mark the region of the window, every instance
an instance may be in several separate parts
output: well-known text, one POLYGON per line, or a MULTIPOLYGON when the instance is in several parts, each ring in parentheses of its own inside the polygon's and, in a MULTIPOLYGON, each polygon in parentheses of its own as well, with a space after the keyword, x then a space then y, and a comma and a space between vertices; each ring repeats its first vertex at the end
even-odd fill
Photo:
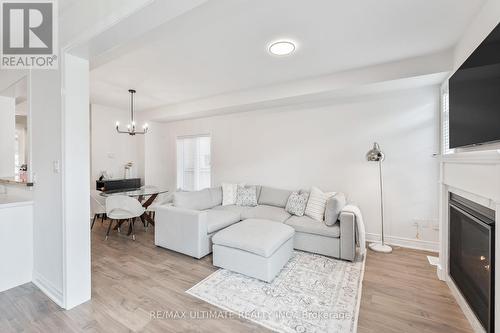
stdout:
POLYGON ((450 149, 449 138, 449 94, 447 86, 443 88, 441 96, 442 121, 442 154, 448 154, 453 153, 453 149, 450 149))
POLYGON ((177 187, 182 190, 193 191, 200 190, 211 186, 211 138, 207 135, 202 135, 198 136, 180 137, 177 140, 177 187))

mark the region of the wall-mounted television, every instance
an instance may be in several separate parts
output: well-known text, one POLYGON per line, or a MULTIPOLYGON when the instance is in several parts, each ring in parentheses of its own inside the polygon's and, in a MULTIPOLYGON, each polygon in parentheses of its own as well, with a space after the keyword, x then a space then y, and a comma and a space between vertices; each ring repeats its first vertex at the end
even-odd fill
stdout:
POLYGON ((491 142, 500 141, 500 23, 477 48, 449 80, 449 122, 450 148, 456 148, 477 145, 491 142))

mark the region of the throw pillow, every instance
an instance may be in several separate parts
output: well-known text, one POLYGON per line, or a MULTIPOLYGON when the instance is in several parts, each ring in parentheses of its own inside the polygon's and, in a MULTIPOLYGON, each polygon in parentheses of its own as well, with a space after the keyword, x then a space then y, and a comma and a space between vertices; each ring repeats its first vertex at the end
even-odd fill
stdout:
POLYGON ((222 204, 223 206, 228 205, 233 205, 236 203, 237 189, 238 185, 236 184, 222 183, 222 191, 223 197, 222 204))
POLYGON ((305 214, 306 215, 318 221, 323 221, 325 212, 326 203, 329 198, 335 195, 335 192, 328 192, 326 193, 315 187, 312 187, 307 205, 306 207, 305 214))
POLYGON ((308 193, 302 193, 292 192, 288 199, 285 209, 287 212, 293 215, 299 216, 303 216, 305 211, 308 199, 308 193))
POLYGON ((327 200, 325 211, 325 224, 328 226, 332 226, 338 221, 340 213, 346 204, 346 196, 342 193, 338 193, 327 200))
POLYGON ((247 186, 249 187, 241 186, 237 186, 237 192, 236 205, 241 206, 248 206, 252 207, 257 206, 257 191, 255 186, 247 186))

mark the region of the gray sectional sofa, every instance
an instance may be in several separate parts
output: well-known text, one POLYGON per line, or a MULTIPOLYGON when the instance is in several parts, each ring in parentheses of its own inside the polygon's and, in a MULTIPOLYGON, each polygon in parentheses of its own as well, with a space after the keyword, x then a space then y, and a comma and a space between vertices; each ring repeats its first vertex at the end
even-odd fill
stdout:
POLYGON ((284 209, 291 191, 261 186, 257 186, 257 199, 258 205, 254 207, 245 207, 233 205, 222 206, 222 187, 216 187, 194 192, 178 192, 174 193, 172 205, 161 206, 156 212, 155 239, 156 245, 197 258, 201 258, 212 252, 212 237, 218 232, 240 221, 251 219, 266 220, 270 223, 274 222, 283 223, 295 229, 292 246, 296 249, 316 253, 350 261, 354 260, 355 254, 355 216, 351 213, 340 210, 345 203, 345 196, 341 193, 336 194, 337 205, 340 212, 338 220, 332 227, 306 216, 292 216, 284 209))

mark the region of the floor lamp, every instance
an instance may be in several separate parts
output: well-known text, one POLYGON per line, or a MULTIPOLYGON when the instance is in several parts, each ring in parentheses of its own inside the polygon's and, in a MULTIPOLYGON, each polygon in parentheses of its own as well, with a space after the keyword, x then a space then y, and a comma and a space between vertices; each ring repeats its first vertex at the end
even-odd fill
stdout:
POLYGON ((370 249, 376 252, 388 253, 392 252, 392 248, 388 245, 385 244, 384 239, 384 216, 383 193, 382 165, 382 161, 386 158, 384 154, 381 150, 379 145, 375 142, 372 149, 368 151, 366 155, 367 161, 372 162, 378 162, 379 168, 380 193, 381 213, 381 241, 379 244, 378 242, 370 243, 369 246, 370 249))

